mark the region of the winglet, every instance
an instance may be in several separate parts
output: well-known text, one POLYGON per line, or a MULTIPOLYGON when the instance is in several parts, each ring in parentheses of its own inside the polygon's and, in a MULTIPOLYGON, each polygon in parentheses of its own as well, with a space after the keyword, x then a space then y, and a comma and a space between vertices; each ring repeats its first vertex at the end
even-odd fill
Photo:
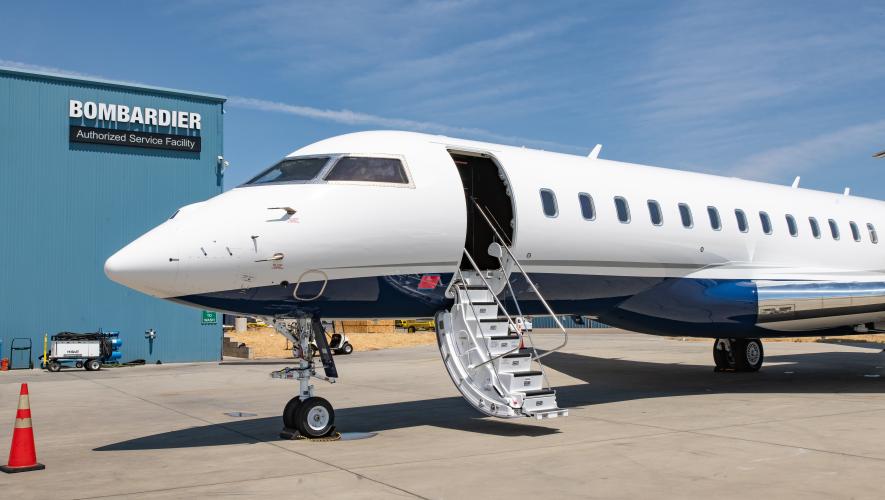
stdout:
POLYGON ((597 144, 593 149, 588 156, 589 159, 597 159, 600 153, 602 148, 602 144, 597 144))

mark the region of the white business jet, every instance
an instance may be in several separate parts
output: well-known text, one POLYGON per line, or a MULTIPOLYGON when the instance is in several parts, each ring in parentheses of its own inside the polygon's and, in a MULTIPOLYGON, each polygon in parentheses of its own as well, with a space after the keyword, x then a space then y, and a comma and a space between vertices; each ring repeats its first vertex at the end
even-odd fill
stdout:
POLYGON ((541 359, 566 344, 567 332, 556 318, 561 336, 544 349, 535 348, 528 319, 532 315, 591 317, 610 325, 651 334, 714 338, 714 362, 721 371, 757 371, 763 363, 762 337, 836 335, 879 330, 885 320, 885 247, 879 244, 877 227, 885 227, 883 202, 839 194, 782 186, 599 159, 599 147, 585 157, 407 132, 379 131, 337 136, 300 148, 245 184, 206 201, 183 207, 168 220, 108 258, 104 271, 112 280, 150 295, 201 308, 266 318, 297 347, 298 365, 275 375, 300 380, 300 393, 284 408, 284 425, 312 438, 333 430, 334 412, 328 401, 315 395, 310 377, 333 380, 338 377, 318 319, 436 317, 439 351, 455 385, 471 405, 488 416, 546 418, 566 415, 546 380, 541 359), (308 355, 311 340, 319 343, 325 375, 319 375, 308 355))

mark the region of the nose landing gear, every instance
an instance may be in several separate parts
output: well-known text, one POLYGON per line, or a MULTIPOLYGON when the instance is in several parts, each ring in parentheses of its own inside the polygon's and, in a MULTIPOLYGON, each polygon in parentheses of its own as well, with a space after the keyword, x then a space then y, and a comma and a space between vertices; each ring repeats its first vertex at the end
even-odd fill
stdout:
POLYGON ((764 358, 764 351, 761 339, 716 339, 714 343, 714 360, 716 367, 715 371, 755 372, 759 370, 762 366, 764 358))
POLYGON ((299 380, 299 395, 290 400, 284 408, 282 417, 284 426, 281 436, 289 439, 302 438, 323 438, 335 434, 334 422, 335 414, 333 407, 326 399, 314 395, 314 386, 309 383, 311 377, 335 383, 338 375, 330 350, 318 318, 300 318, 296 319, 276 319, 271 321, 276 330, 288 338, 293 344, 293 352, 298 362, 298 367, 289 367, 271 374, 273 378, 299 380), (317 343, 326 376, 317 375, 313 360, 311 343, 317 343))

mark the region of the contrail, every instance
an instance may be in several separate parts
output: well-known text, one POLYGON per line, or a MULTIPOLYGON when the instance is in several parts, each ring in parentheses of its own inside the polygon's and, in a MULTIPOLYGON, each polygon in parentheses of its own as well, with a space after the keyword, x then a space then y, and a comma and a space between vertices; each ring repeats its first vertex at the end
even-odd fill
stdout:
POLYGON ((232 96, 228 98, 228 105, 235 107, 263 111, 282 113, 306 118, 322 120, 351 125, 364 125, 431 133, 459 136, 478 137, 499 142, 518 145, 525 145, 562 151, 585 151, 586 147, 500 134, 488 130, 477 128, 456 127, 438 123, 387 117, 359 112, 345 109, 338 110, 317 108, 271 101, 247 97, 232 96))

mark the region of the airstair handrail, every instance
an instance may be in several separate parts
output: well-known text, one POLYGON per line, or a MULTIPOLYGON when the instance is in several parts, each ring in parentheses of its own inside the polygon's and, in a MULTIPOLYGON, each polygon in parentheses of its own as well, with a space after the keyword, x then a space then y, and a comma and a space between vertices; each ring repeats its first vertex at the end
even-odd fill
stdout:
MULTIPOLYGON (((539 359, 561 349, 567 345, 568 341, 568 333, 555 313, 541 294, 527 273, 506 244, 500 245, 506 251, 512 261, 517 267, 528 283, 533 291, 563 334, 563 342, 558 346, 537 357, 539 359)), ((495 234, 499 241, 504 243, 504 239, 495 227, 483 209, 474 198, 472 201, 489 226, 495 234)), ((471 263, 476 267, 471 257, 471 263)), ((516 298, 514 294, 514 302, 516 298)))

